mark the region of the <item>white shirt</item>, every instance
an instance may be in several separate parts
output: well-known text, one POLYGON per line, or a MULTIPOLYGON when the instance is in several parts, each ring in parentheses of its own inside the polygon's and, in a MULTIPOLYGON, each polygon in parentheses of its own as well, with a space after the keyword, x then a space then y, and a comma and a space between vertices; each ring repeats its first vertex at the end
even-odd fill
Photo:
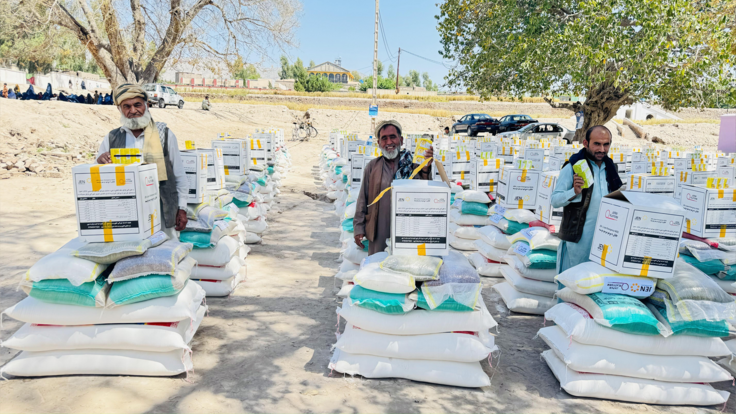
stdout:
MULTIPOLYGON (((180 156, 177 139, 173 132, 169 128, 168 145, 168 149, 169 157, 175 177, 178 196, 178 205, 180 209, 186 210, 188 195, 189 185, 180 156)), ((123 127, 122 128, 126 133, 126 139, 125 148, 134 148, 143 149, 144 141, 144 131, 136 138, 130 129, 123 127)), ((109 137, 109 133, 103 138, 98 151, 97 157, 110 150, 109 137)), ((162 133, 164 124, 160 122, 156 122, 160 134, 162 133)))

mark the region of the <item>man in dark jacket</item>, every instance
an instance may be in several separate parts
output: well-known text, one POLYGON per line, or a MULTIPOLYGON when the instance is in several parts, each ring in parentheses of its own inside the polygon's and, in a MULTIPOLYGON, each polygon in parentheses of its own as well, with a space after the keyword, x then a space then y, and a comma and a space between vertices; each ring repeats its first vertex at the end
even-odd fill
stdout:
POLYGON ((616 166, 607 154, 612 140, 612 133, 604 126, 599 125, 589 128, 583 141, 584 148, 565 163, 559 175, 555 189, 552 195, 552 207, 557 208, 563 207, 563 216, 558 235, 563 241, 558 248, 557 267, 558 273, 583 262, 588 261, 601 200, 604 196, 619 189, 622 185, 616 166), (592 182, 589 188, 584 188, 584 179, 573 172, 573 165, 580 161, 584 161, 588 166, 592 175, 592 182))

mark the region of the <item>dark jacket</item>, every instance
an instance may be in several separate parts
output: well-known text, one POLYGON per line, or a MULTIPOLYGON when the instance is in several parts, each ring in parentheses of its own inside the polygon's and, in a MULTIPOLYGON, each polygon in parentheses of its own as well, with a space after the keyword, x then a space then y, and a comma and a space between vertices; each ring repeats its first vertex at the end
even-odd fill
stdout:
MULTIPOLYGON (((587 212, 592 196, 591 187, 582 190, 581 202, 572 202, 563 208, 563 215, 558 237, 563 240, 576 243, 579 242, 584 230, 587 212)), ((618 190, 623 184, 618 175, 618 170, 614 162, 607 156, 602 160, 605 164, 606 180, 608 184, 608 193, 618 190)), ((563 166, 569 164, 573 165, 579 161, 584 159, 589 165, 591 170, 594 172, 591 159, 587 157, 587 151, 584 147, 576 154, 571 157, 563 166)))

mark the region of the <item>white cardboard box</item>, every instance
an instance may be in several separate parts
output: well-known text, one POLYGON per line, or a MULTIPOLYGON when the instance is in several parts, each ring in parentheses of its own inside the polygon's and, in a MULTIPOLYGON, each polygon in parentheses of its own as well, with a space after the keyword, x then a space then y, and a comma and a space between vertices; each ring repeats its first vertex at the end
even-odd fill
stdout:
POLYGON ((491 193, 495 199, 498 184, 500 168, 504 165, 504 160, 497 158, 493 158, 491 159, 476 159, 477 164, 476 169, 476 189, 487 193, 491 193))
POLYGON ((719 177, 723 177, 728 178, 734 180, 736 180, 736 167, 732 166, 728 166, 726 167, 717 167, 716 172, 716 176, 719 177))
POLYGON ((539 181, 536 206, 534 207, 536 216, 544 223, 560 227, 563 213, 563 208, 553 208, 551 202, 552 194, 556 186, 556 184, 560 171, 548 171, 541 174, 539 181))
POLYGON ((249 146, 246 140, 236 139, 229 139, 225 140, 212 140, 212 148, 221 150, 223 157, 223 165, 225 175, 233 175, 237 176, 242 175, 247 175, 249 166, 250 158, 249 146))
POLYGON ((602 198, 598 215, 589 259, 619 273, 665 279, 672 277, 680 239, 685 221, 685 212, 678 202, 671 197, 661 195, 627 191, 616 191, 602 198))
POLYGON ((499 185, 497 191, 497 201, 502 207, 511 208, 524 208, 531 209, 536 205, 537 187, 542 171, 513 169, 506 165, 501 168, 499 176, 499 185))
POLYGON ((207 171, 207 190, 219 190, 224 188, 225 186, 224 160, 220 149, 200 149, 196 150, 207 154, 207 160, 208 164, 207 171))
POLYGON ((715 171, 705 171, 701 172, 695 171, 680 171, 674 175, 676 182, 674 197, 679 200, 683 188, 685 184, 700 185, 705 185, 707 182, 707 178, 717 176, 715 171))
POLYGON ((716 162, 716 166, 719 167, 736 167, 736 154, 731 154, 729 155, 721 156, 717 158, 716 162))
POLYGON ((159 196, 159 185, 156 164, 88 164, 78 165, 72 168, 78 231, 79 236, 88 242, 104 242, 142 240, 161 230, 161 216, 159 196))
POLYGON ((552 156, 551 155, 548 159, 547 170, 550 171, 560 171, 565 162, 566 161, 558 157, 552 156))
POLYGON ((181 151, 180 154, 185 173, 189 184, 187 204, 198 204, 203 202, 207 188, 208 155, 206 153, 196 150, 190 151, 181 151))
POLYGON ((443 182, 439 182, 423 180, 394 180, 391 195, 391 237, 392 255, 415 255, 444 256, 449 254, 449 219, 451 192, 449 187, 443 182))
POLYGON ((686 216, 685 231, 696 236, 705 238, 714 237, 736 237, 736 189, 710 189, 700 185, 687 185, 683 186, 680 200, 686 216))
POLYGON ((450 152, 451 160, 451 173, 447 175, 449 179, 453 181, 458 181, 465 185, 469 185, 469 189, 476 189, 477 181, 476 183, 477 164, 474 152, 468 151, 463 152, 450 152))
POLYGON ((354 153, 352 156, 350 163, 351 163, 351 188, 360 188, 362 182, 364 167, 364 162, 365 154, 358 153, 354 153))
POLYGON ((659 194, 666 194, 672 196, 675 190, 675 176, 657 176, 646 174, 629 174, 627 189, 630 191, 652 193, 659 194))

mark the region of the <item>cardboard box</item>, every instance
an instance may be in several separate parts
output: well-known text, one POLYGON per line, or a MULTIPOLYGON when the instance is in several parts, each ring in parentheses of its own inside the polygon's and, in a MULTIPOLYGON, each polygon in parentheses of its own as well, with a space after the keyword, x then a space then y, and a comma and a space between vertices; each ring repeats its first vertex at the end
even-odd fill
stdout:
POLYGON ((451 194, 450 189, 445 183, 425 180, 394 180, 391 195, 391 237, 392 255, 415 255, 444 256, 449 254, 449 218, 451 194))
POLYGON ((721 156, 717 158, 716 165, 718 167, 736 167, 736 154, 731 154, 729 155, 721 156))
MULTIPOLYGON (((265 149, 265 162, 273 161, 274 147, 274 134, 262 132, 260 133, 257 132, 253 134, 253 140, 261 142, 256 142, 256 144, 261 143, 259 149, 265 149)), ((251 145, 251 150, 255 149, 251 145)))
POLYGON ((714 189, 701 185, 692 185, 688 184, 683 187, 680 200, 686 216, 685 231, 696 236, 705 238, 714 237, 736 237, 736 189, 714 189))
POLYGON ((630 174, 628 181, 628 190, 630 191, 651 193, 668 194, 672 196, 675 190, 675 176, 661 176, 646 174, 630 174))
POLYGON ((544 159, 545 149, 525 148, 523 151, 523 158, 526 160, 531 160, 533 164, 533 169, 542 170, 542 168, 544 163, 544 159))
POLYGON ((364 162, 365 154, 359 153, 353 153, 351 161, 351 188, 360 188, 363 176, 364 166, 364 162))
POLYGON ((640 276, 645 276, 664 279, 673 277, 674 266, 678 253, 679 242, 685 222, 685 212, 678 202, 671 197, 661 195, 627 191, 616 191, 602 198, 598 215, 589 259, 619 273, 640 276))
POLYGON ((250 147, 250 159, 249 168, 256 166, 266 168, 268 164, 268 150, 267 152, 268 141, 266 140, 252 138, 249 143, 250 147))
POLYGON ((496 158, 490 159, 476 159, 477 166, 476 167, 476 189, 487 193, 491 193, 495 199, 497 190, 499 178, 499 173, 500 169, 504 164, 503 160, 496 158))
POLYGON ((677 158, 673 160, 673 164, 675 173, 682 171, 704 171, 708 170, 708 165, 704 158, 677 158))
POLYGON ((549 171, 541 173, 537 195, 537 199, 535 207, 535 213, 540 220, 544 223, 560 227, 563 213, 563 208, 553 208, 551 201, 552 194, 556 186, 556 184, 560 171, 549 171))
POLYGON ((552 156, 551 155, 548 159, 547 168, 548 171, 557 171, 561 170, 565 162, 566 161, 558 157, 552 156))
POLYGON ((721 177, 730 178, 728 179, 736 180, 736 167, 732 166, 729 166, 725 167, 717 167, 716 172, 716 176, 721 177))
POLYGON ((633 174, 647 174, 651 172, 652 163, 650 162, 632 162, 628 171, 629 172, 633 174))
POLYGON ((201 151, 194 150, 190 151, 181 151, 180 154, 185 172, 189 185, 187 204, 199 204, 204 202, 207 185, 208 155, 201 151))
POLYGON ((79 236, 88 242, 104 242, 142 240, 161 230, 161 216, 159 196, 159 185, 156 164, 84 164, 73 167, 72 171, 78 231, 79 236))
POLYGON ((511 208, 524 208, 531 209, 536 205, 537 187, 542 171, 513 169, 505 165, 500 169, 499 180, 499 185, 497 191, 497 201, 502 207, 511 208))
POLYGON ((469 185, 469 189, 476 189, 477 181, 476 183, 477 164, 474 152, 468 151, 450 152, 451 160, 451 170, 448 170, 448 178, 453 181, 458 181, 465 185, 469 185))
POLYGON ((224 160, 220 149, 198 149, 197 151, 207 154, 207 190, 219 190, 224 188, 225 186, 224 160))
POLYGON ((229 139, 225 140, 212 140, 212 148, 221 150, 223 157, 223 166, 225 175, 232 175, 236 176, 248 174, 250 155, 249 146, 246 140, 236 139, 229 139))

